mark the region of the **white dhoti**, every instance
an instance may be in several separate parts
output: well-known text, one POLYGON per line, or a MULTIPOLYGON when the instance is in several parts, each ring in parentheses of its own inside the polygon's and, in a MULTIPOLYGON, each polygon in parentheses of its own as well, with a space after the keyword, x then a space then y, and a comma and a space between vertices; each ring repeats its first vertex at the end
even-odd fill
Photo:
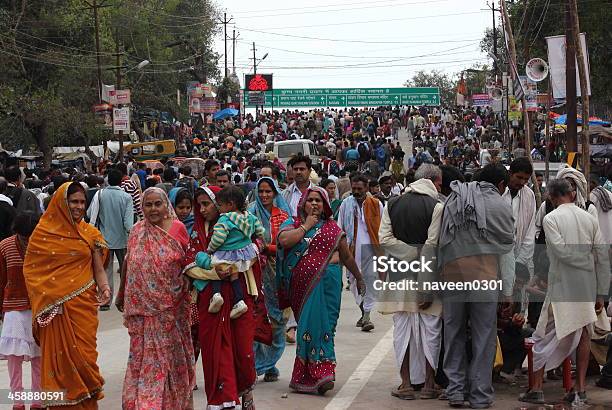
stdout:
POLYGON ((536 331, 532 337, 534 344, 532 349, 533 353, 533 368, 535 372, 545 367, 546 371, 554 369, 560 366, 566 358, 573 354, 578 346, 582 334, 583 328, 578 329, 558 340, 557 333, 555 325, 554 316, 550 308, 548 315, 545 332, 543 336, 536 331))
POLYGON ((409 362, 410 382, 413 384, 421 384, 425 382, 426 374, 426 361, 436 371, 441 345, 441 340, 442 320, 440 316, 435 316, 423 313, 399 312, 393 314, 394 328, 393 332, 394 342, 394 347, 398 368, 401 368, 406 353, 409 347, 409 362))

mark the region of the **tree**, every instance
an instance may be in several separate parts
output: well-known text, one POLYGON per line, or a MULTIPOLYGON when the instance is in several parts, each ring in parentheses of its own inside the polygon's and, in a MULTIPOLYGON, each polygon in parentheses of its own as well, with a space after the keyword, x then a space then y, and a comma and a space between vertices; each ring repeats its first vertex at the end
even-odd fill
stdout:
MULTIPOLYGON (((508 4, 508 10, 517 48, 517 64, 519 73, 523 73, 525 65, 530 58, 537 57, 547 59, 547 47, 545 37, 565 34, 565 11, 564 2, 559 3, 530 0, 523 0, 508 4)), ((610 44, 612 40, 608 25, 612 18, 612 9, 607 1, 603 0, 577 1, 581 30, 586 33, 589 57, 591 89, 593 106, 602 111, 608 111, 612 103, 612 83, 608 80, 609 74, 612 70, 612 59, 610 59, 610 44)), ((490 51, 490 29, 485 35, 480 44, 484 51, 490 51)), ((547 82, 540 83, 542 89, 547 89, 547 82)))
POLYGON ((405 86, 408 87, 439 87, 440 91, 441 101, 442 104, 450 105, 454 105, 455 99, 455 91, 456 85, 453 79, 447 74, 437 70, 433 70, 429 72, 422 70, 414 74, 412 78, 406 81, 405 86))
MULTIPOLYGON (((52 146, 60 144, 80 144, 99 143, 105 132, 96 127, 92 115, 92 106, 98 102, 93 18, 85 0, 60 0, 48 1, 15 0, 0 3, 0 83, 0 141, 10 150, 34 145, 44 154, 46 167, 50 165, 52 146)), ((188 119, 186 104, 179 106, 176 101, 176 90, 184 90, 188 81, 214 81, 218 79, 217 56, 212 50, 212 42, 218 30, 214 23, 219 12, 209 0, 158 0, 156 5, 138 0, 125 0, 121 2, 106 2, 109 7, 99 8, 102 75, 103 84, 115 84, 117 57, 113 54, 118 46, 122 53, 119 64, 123 75, 122 87, 131 88, 133 105, 171 112, 173 116, 184 121, 188 119), (132 69, 141 61, 146 59, 152 62, 142 70, 132 69)))

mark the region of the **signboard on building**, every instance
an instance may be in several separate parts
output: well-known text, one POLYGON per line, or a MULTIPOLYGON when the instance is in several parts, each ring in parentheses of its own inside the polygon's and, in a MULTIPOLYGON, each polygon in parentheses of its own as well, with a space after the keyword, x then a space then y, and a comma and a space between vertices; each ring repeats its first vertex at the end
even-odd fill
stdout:
POLYGON ((247 91, 259 91, 263 92, 273 90, 273 74, 249 74, 245 76, 245 87, 247 91))
POLYGON ((113 129, 114 133, 124 132, 129 134, 130 130, 130 109, 126 107, 127 108, 113 108, 113 129))
POLYGON ((525 95, 526 111, 538 111, 537 88, 537 83, 531 80, 526 76, 520 76, 520 79, 525 95))
POLYGON ((109 103, 115 106, 122 105, 131 104, 131 93, 129 89, 125 90, 113 90, 108 92, 109 98, 109 103))
POLYGON ((491 100, 492 100, 489 94, 474 94, 471 96, 472 100, 472 105, 476 107, 482 107, 491 106, 492 104, 491 100))
POLYGON ((335 89, 331 88, 321 89, 276 89, 265 93, 265 104, 252 102, 250 94, 245 92, 245 106, 250 107, 257 105, 280 107, 373 107, 395 105, 440 105, 439 87, 409 87, 404 88, 349 88, 335 89))
POLYGON ((110 129, 113 127, 113 123, 112 114, 113 116, 112 106, 109 104, 96 104, 93 108, 97 126, 104 129, 110 129))
POLYGON ((213 113, 218 111, 218 103, 214 97, 199 97, 191 96, 189 99, 189 111, 191 114, 208 113, 213 113))
POLYGON ((258 106, 262 106, 265 104, 266 100, 266 96, 264 92, 254 91, 249 91, 248 94, 248 100, 250 104, 258 106))

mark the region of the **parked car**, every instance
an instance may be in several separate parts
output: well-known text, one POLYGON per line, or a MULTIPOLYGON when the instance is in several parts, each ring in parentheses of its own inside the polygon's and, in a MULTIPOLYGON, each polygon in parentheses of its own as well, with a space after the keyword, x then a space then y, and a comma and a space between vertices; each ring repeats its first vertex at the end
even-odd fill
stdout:
POLYGON ((274 143, 273 153, 285 166, 291 157, 300 153, 311 158, 313 164, 317 164, 321 162, 320 155, 315 144, 310 140, 301 139, 299 140, 295 140, 279 141, 274 143))

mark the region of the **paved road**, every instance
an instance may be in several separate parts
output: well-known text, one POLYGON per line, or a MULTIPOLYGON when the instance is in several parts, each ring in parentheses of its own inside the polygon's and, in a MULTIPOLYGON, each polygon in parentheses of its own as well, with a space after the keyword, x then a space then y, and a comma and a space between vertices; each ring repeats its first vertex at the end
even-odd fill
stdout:
MULTIPOLYGON (((392 346, 392 317, 372 314, 376 329, 370 333, 364 333, 355 327, 359 312, 350 293, 343 290, 342 306, 336 339, 337 371, 336 388, 324 397, 292 393, 288 387, 294 356, 294 346, 288 346, 278 366, 281 372, 280 380, 275 383, 260 382, 255 388, 255 396, 258 409, 299 409, 308 410, 323 409, 328 410, 355 409, 359 410, 419 408, 423 410, 445 408, 446 404, 438 400, 406 402, 391 397, 389 391, 399 383, 392 346)), ((108 312, 100 312, 100 327, 98 336, 99 364, 105 380, 105 399, 100 402, 100 410, 116 410, 121 408, 121 392, 128 352, 129 338, 126 330, 122 325, 121 314, 114 309, 108 312)), ((496 386, 497 396, 495 408, 502 409, 521 408, 515 399, 522 387, 496 386)), ((594 387, 592 379, 589 384, 589 399, 598 404, 610 403, 612 408, 612 392, 594 387)), ((1 361, 0 366, 0 388, 8 388, 9 382, 6 361, 1 361)), ((205 409, 205 393, 201 389, 193 393, 196 409, 205 409)), ((548 397, 559 400, 561 389, 558 384, 547 383, 546 388, 552 390, 548 397)), ((203 376, 201 363, 197 365, 197 384, 203 387, 203 376)), ((29 381, 29 366, 25 365, 24 380, 29 381)), ((11 408, 5 405, 0 408, 5 409, 11 408)))
MULTIPOLYGON (((391 397, 389 391, 400 382, 396 367, 392 343, 392 317, 373 313, 372 319, 377 328, 370 333, 364 333, 355 327, 359 312, 350 293, 343 290, 342 305, 336 338, 337 373, 336 388, 324 397, 292 393, 288 386, 294 358, 294 346, 288 346, 278 366, 281 373, 279 382, 273 383, 262 382, 255 387, 256 408, 265 410, 288 409, 311 410, 342 410, 401 409, 412 408, 424 410, 446 408, 446 403, 437 400, 407 402, 391 397)), ((121 408, 121 392, 129 346, 129 338, 119 312, 114 309, 108 312, 100 312, 100 326, 98 336, 99 365, 106 381, 105 390, 106 398, 100 402, 100 410, 117 410, 121 408)), ((539 408, 521 406, 516 397, 526 386, 514 386, 496 385, 496 400, 494 408, 502 409, 539 408)), ((592 408, 604 409, 607 403, 612 410, 612 392, 594 387, 593 380, 589 380, 588 392, 591 402, 600 405, 592 408)), ((559 400, 562 396, 559 382, 549 383, 545 384, 548 399, 559 400)), ((6 361, 0 361, 0 389, 8 388, 9 382, 6 361)), ((204 409, 206 400, 203 388, 194 392, 195 409, 204 409)), ((409 153, 410 146, 406 134, 402 132, 400 136, 401 145, 409 153)), ((203 373, 200 361, 197 366, 197 385, 203 386, 203 373)), ((24 371, 24 379, 28 388, 29 368, 26 364, 24 371)), ((11 407, 0 405, 0 409, 8 409, 11 407)))

